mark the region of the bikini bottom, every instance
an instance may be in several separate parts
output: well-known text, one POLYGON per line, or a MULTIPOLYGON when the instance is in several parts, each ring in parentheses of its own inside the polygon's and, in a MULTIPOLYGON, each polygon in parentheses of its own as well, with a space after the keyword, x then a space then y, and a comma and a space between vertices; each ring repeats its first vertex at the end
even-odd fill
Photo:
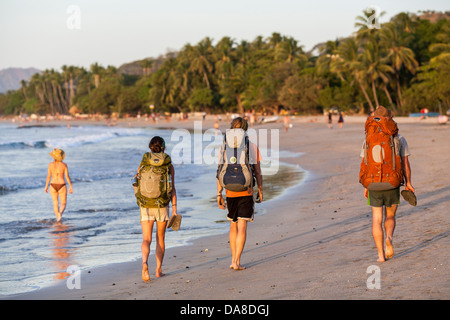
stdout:
POLYGON ((54 191, 59 192, 60 189, 65 186, 65 182, 64 184, 56 184, 52 183, 51 186, 56 190, 54 191))

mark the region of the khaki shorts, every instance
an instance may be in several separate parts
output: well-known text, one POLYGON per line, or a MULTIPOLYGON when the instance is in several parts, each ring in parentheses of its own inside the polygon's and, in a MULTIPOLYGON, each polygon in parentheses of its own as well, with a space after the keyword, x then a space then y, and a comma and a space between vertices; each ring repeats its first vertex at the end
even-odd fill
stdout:
POLYGON ((148 208, 140 207, 140 221, 154 221, 163 222, 169 220, 169 208, 167 205, 166 207, 158 208, 148 208))

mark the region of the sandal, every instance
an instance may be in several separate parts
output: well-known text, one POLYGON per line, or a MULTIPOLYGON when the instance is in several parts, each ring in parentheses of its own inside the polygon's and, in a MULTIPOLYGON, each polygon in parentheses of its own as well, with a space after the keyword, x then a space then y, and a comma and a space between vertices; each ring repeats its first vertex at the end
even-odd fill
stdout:
POLYGON ((179 216, 178 214, 176 215, 172 215, 168 223, 167 228, 171 228, 170 227, 175 231, 178 231, 180 227, 182 218, 180 214, 179 216))
POLYGON ((408 190, 404 190, 400 192, 405 201, 408 201, 410 205, 415 206, 417 205, 417 200, 415 195, 412 191, 408 190))

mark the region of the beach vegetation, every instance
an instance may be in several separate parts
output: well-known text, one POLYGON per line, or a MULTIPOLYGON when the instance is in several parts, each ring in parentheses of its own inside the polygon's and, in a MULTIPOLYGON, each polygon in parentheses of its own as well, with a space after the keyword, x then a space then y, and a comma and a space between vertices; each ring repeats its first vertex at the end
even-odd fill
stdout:
POLYGON ((155 112, 159 113, 200 112, 216 113, 231 112, 243 113, 250 110, 271 115, 285 110, 293 114, 319 113, 337 106, 341 111, 366 113, 381 105, 391 108, 397 115, 406 115, 426 107, 431 111, 441 112, 450 108, 450 13, 399 13, 377 28, 369 27, 370 13, 364 12, 355 19, 355 32, 347 37, 331 40, 318 44, 310 51, 306 52, 300 41, 292 37, 275 32, 267 37, 259 36, 251 41, 239 41, 227 36, 216 41, 207 36, 196 44, 187 44, 178 51, 172 51, 157 58, 147 58, 120 67, 104 66, 94 61, 89 68, 65 65, 59 70, 50 69, 34 75, 17 90, 0 95, 0 114, 7 115, 25 113, 50 114, 69 114, 69 110, 74 106, 83 113, 109 115, 113 113, 134 115, 155 112))

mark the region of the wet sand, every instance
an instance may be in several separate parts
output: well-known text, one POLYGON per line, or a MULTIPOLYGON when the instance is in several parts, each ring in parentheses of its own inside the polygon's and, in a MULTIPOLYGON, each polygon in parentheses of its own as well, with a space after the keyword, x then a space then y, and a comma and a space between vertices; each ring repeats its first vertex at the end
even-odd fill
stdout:
MULTIPOLYGON (((367 206, 358 177, 360 161, 359 154, 363 136, 364 117, 346 117, 343 128, 328 129, 324 116, 297 118, 286 134, 281 123, 270 123, 263 128, 280 128, 280 149, 303 154, 299 157, 290 157, 279 160, 304 168, 308 172, 304 182, 276 198, 256 205, 265 212, 249 224, 246 244, 241 261, 247 270, 237 271, 228 269, 231 259, 227 233, 198 239, 190 245, 166 250, 163 267, 164 277, 154 278, 155 263, 153 254, 149 259, 150 283, 141 282, 141 260, 81 271, 81 289, 68 290, 65 280, 54 286, 30 293, 7 297, 7 299, 137 299, 162 300, 246 300, 365 299, 450 299, 449 263, 450 247, 448 210, 450 203, 450 172, 448 168, 450 149, 448 141, 450 125, 438 125, 436 119, 421 120, 408 118, 396 118, 401 134, 407 139, 411 153, 412 183, 416 190, 418 205, 413 207, 403 200, 397 212, 397 222, 393 242, 395 253, 394 258, 382 263, 377 262, 377 253, 371 234, 371 209, 367 206), (379 270, 379 290, 368 285, 373 274, 369 270, 379 270)), ((178 127, 191 128, 193 118, 186 122, 162 122, 151 125, 170 128, 178 127)), ((123 121, 117 125, 140 126, 140 121, 123 121)), ((203 126, 213 128, 213 120, 206 120, 203 126)), ((223 120, 219 129, 225 130, 229 124, 223 120)))

